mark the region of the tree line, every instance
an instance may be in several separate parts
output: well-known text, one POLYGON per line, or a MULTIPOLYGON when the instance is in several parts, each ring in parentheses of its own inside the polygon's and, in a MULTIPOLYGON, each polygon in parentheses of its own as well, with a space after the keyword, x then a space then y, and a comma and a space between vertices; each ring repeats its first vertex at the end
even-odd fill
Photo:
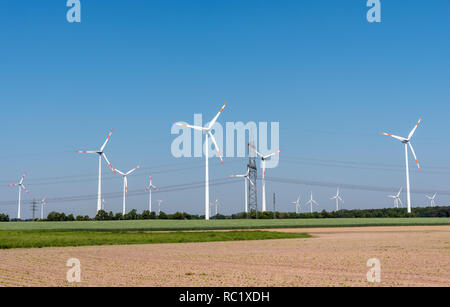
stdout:
MULTIPOLYGON (((306 213, 280 212, 255 212, 247 213, 243 212, 230 215, 225 215, 219 214, 210 218, 212 219, 301 219, 324 218, 391 218, 414 217, 450 217, 450 206, 442 206, 440 207, 422 207, 414 208, 412 213, 408 214, 405 208, 364 209, 343 210, 328 212, 324 210, 320 212, 306 213)), ((92 218, 86 215, 85 216, 79 215, 75 217, 73 214, 67 214, 54 211, 50 212, 44 221, 95 221, 118 220, 139 220, 158 219, 181 220, 193 220, 204 219, 204 215, 196 215, 183 212, 177 212, 173 214, 167 214, 161 211, 159 215, 154 212, 146 210, 139 214, 135 208, 124 215, 120 213, 107 212, 103 210, 98 211, 97 215, 92 218)), ((16 221, 18 219, 10 219, 8 215, 4 214, 0 214, 0 222, 16 221)))

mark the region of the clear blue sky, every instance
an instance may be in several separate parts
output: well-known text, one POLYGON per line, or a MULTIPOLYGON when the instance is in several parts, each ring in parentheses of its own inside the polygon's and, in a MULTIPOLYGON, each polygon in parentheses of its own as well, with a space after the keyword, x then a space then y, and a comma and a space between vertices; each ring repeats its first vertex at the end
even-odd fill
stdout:
MULTIPOLYGON (((446 0, 422 1, 416 0, 404 1, 382 0, 382 24, 371 24, 366 21, 367 8, 364 0, 267 1, 263 0, 171 1, 136 0, 104 1, 82 0, 82 24, 69 24, 66 20, 66 1, 3 0, 0 4, 0 94, 2 123, 0 131, 0 211, 16 217, 17 190, 6 186, 16 182, 25 170, 28 174, 26 182, 31 192, 25 199, 46 195, 50 198, 96 195, 97 160, 95 156, 79 156, 72 152, 79 149, 95 150, 102 144, 109 130, 116 129, 106 150, 117 169, 130 169, 140 163, 145 167, 129 179, 129 191, 144 189, 149 172, 154 173, 154 184, 164 187, 204 180, 203 159, 173 159, 170 154, 170 123, 176 121, 192 122, 193 113, 203 113, 205 120, 211 119, 226 100, 230 103, 218 121, 279 121, 281 153, 279 168, 268 170, 268 176, 326 183, 355 184, 396 189, 405 184, 402 145, 378 133, 383 130, 406 136, 421 115, 424 119, 413 142, 424 171, 412 173, 412 189, 450 191, 450 122, 448 118, 450 111, 450 2, 446 0)), ((332 210, 334 204, 329 199, 336 189, 327 187, 267 182, 268 198, 276 191, 278 210, 295 210, 290 204, 300 192, 305 202, 308 191, 313 190, 322 209, 332 210)), ((155 194, 154 199, 163 199, 166 212, 184 211, 203 213, 203 188, 155 194)), ((378 208, 392 205, 385 191, 343 190, 347 208, 378 208)), ((243 183, 211 186, 211 198, 220 197, 224 213, 242 211, 243 183)), ((110 210, 120 211, 122 178, 113 177, 105 166, 103 187, 110 210)), ((217 158, 211 160, 211 180, 217 180, 245 170, 246 159, 226 159, 223 168, 217 158)), ((94 215, 96 200, 49 202, 48 210, 94 215)), ((147 195, 128 197, 128 208, 144 209, 147 205, 147 195)), ((425 205, 426 200, 422 193, 413 194, 413 205, 425 205)), ((449 204, 450 195, 440 195, 437 203, 449 204)), ((24 203, 23 217, 31 217, 29 205, 24 203)))

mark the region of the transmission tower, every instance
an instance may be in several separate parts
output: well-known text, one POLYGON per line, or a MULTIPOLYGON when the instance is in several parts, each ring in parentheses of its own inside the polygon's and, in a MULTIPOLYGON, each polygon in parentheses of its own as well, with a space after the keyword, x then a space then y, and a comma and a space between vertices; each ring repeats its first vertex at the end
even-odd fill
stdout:
MULTIPOLYGON (((247 210, 250 214, 254 211, 257 219, 258 214, 257 193, 255 186, 249 183, 248 188, 248 203, 247 201, 248 206, 247 210)), ((250 148, 249 151, 249 161, 248 165, 249 173, 249 179, 256 185, 257 176, 256 157, 254 154, 250 154, 250 148)))
POLYGON ((31 203, 32 217, 33 221, 35 218, 35 214, 37 210, 39 202, 34 199, 33 200, 31 203))

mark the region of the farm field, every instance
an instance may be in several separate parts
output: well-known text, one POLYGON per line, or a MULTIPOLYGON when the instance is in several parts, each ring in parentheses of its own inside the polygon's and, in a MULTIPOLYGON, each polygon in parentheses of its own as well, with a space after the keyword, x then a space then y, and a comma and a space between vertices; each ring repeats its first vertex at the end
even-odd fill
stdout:
POLYGON ((450 225, 450 218, 337 218, 335 219, 292 219, 274 220, 270 219, 266 220, 262 219, 258 220, 245 219, 225 220, 137 220, 111 221, 84 221, 62 222, 10 222, 0 223, 0 230, 145 230, 149 231, 190 230, 210 230, 233 229, 257 229, 290 228, 342 227, 383 226, 407 226, 430 225, 450 225))
POLYGON ((141 244, 174 243, 199 242, 227 241, 256 240, 306 238, 311 236, 305 233, 289 233, 262 231, 238 231, 216 232, 164 232, 108 231, 60 231, 50 230, 22 230, 18 231, 0 231, 0 249, 36 247, 73 246, 106 245, 141 244))
MULTIPOLYGON (((398 227, 362 227, 316 228, 307 230, 313 237, 282 240, 213 242, 197 243, 100 246, 26 248, 0 250, 0 286, 223 286, 285 286, 289 287, 302 286, 449 286, 450 274, 450 226, 402 226, 398 227), (75 284, 66 282, 66 263, 69 258, 78 258, 81 263, 81 282, 75 284), (369 258, 378 258, 381 263, 381 284, 367 283, 366 276, 368 269, 366 264, 369 258)), ((280 232, 298 232, 300 229, 281 229, 280 232)))

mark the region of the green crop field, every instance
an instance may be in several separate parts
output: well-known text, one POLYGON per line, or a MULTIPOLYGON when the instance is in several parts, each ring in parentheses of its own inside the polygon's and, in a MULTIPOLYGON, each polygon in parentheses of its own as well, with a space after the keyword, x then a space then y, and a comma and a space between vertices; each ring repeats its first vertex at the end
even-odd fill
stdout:
POLYGON ((77 246, 108 245, 137 244, 177 243, 198 242, 229 241, 256 240, 281 239, 304 238, 308 238, 311 236, 305 233, 286 233, 263 231, 237 231, 215 232, 148 232, 128 231, 124 232, 118 231, 76 231, 34 230, 8 231, 0 231, 0 249, 19 248, 77 246))
POLYGON ((301 228, 324 227, 346 227, 369 226, 405 226, 428 225, 450 225, 450 218, 336 218, 334 219, 292 219, 274 220, 270 219, 252 220, 241 219, 229 220, 137 220, 111 221, 85 221, 63 222, 8 222, 0 223, 0 230, 103 230, 108 231, 133 230, 164 231, 173 230, 211 230, 234 229, 259 229, 282 228, 301 228))

